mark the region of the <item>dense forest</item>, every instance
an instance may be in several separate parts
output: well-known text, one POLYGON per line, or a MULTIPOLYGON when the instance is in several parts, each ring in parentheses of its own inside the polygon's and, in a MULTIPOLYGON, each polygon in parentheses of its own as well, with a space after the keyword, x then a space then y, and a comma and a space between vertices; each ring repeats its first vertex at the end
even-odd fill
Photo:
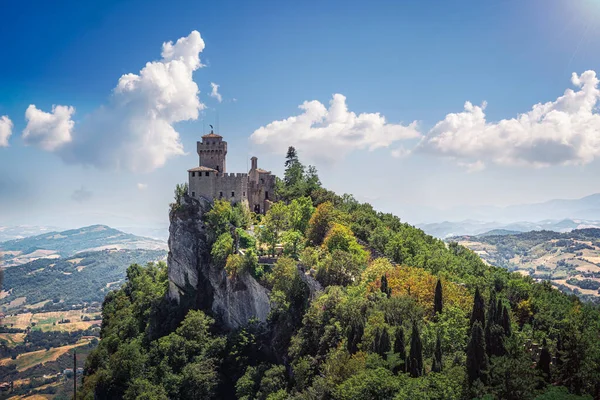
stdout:
MULTIPOLYGON (((291 147, 285 162, 285 175, 278 183, 278 200, 264 216, 251 214, 242 207, 219 201, 203 216, 209 232, 212 262, 223 267, 232 280, 241 274, 249 274, 270 290, 271 310, 267 323, 254 322, 234 331, 225 331, 209 310, 191 310, 172 330, 166 320, 167 266, 163 263, 129 266, 126 284, 105 296, 100 346, 87 358, 83 391, 77 395, 84 399, 203 399, 207 398, 270 399, 569 399, 600 398, 600 313, 598 307, 562 293, 546 282, 540 283, 501 268, 486 266, 475 253, 455 243, 446 244, 388 214, 382 213, 348 195, 339 196, 322 187, 314 167, 304 167, 291 147), (323 289, 314 294, 301 274, 314 277, 323 289), (274 263, 262 263, 263 255, 276 255, 274 263)), ((179 204, 186 188, 178 187, 171 213, 181 212, 179 204)))

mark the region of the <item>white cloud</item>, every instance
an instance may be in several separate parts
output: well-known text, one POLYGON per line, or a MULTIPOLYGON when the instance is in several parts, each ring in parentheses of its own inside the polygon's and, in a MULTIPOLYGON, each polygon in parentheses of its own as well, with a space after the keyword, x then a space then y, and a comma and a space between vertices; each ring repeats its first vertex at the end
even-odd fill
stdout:
POLYGON ((37 146, 47 151, 53 151, 72 141, 72 134, 74 123, 71 118, 75 111, 73 107, 58 105, 53 106, 50 113, 40 110, 34 105, 30 105, 27 109, 25 115, 27 123, 22 136, 26 144, 37 146))
POLYGON ((410 155, 411 153, 411 151, 407 149, 402 146, 399 147, 391 151, 391 155, 396 158, 404 158, 410 155))
POLYGON ((460 166, 466 168, 467 172, 472 173, 481 171, 485 169, 485 165, 481 160, 477 160, 477 161, 471 163, 467 162, 463 162, 459 161, 458 164, 460 166))
POLYGON ((408 125, 394 124, 388 123, 384 117, 378 113, 366 113, 358 114, 348 111, 346 103, 346 97, 340 94, 334 94, 328 108, 318 101, 306 101, 299 107, 304 113, 278 121, 274 121, 254 131, 250 138, 254 143, 262 145, 274 152, 284 154, 290 145, 294 146, 308 158, 323 162, 335 162, 354 150, 367 149, 371 151, 378 148, 387 147, 396 142, 402 140, 419 137, 415 121, 408 125))
POLYGON ((13 123, 12 122, 9 118, 8 116, 0 116, 0 147, 8 147, 8 142, 9 138, 12 134, 13 123))
MULTIPOLYGON (((107 104, 99 108, 77 125, 73 131, 62 128, 62 138, 66 139, 65 133, 69 131, 69 143, 59 148, 46 147, 46 150, 58 150, 58 154, 66 161, 72 163, 91 165, 101 168, 120 170, 124 169, 136 172, 148 172, 164 165, 169 158, 184 154, 184 150, 178 133, 173 126, 177 122, 188 120, 197 120, 199 111, 206 107, 198 100, 199 89, 192 76, 194 71, 203 66, 199 56, 206 46, 199 32, 193 31, 186 37, 179 38, 175 43, 169 42, 162 45, 161 60, 146 63, 138 74, 129 73, 121 76, 107 104)), ((40 124, 37 131, 39 142, 46 141, 50 135, 52 125, 48 122, 40 124)))
POLYGON ((137 183, 137 188, 141 191, 145 190, 146 188, 147 190, 148 185, 144 183, 137 183))
POLYGON ((212 82, 210 84, 212 89, 210 95, 212 97, 216 99, 220 104, 222 101, 222 96, 218 91, 220 85, 212 82))
POLYGON ((552 102, 534 105, 530 111, 514 118, 493 122, 486 121, 484 110, 487 103, 477 107, 466 101, 463 113, 449 114, 432 128, 417 147, 417 151, 458 159, 469 165, 474 163, 477 169, 483 169, 484 161, 504 165, 514 165, 540 167, 559 165, 587 164, 600 156, 600 116, 596 107, 600 94, 598 87, 599 81, 594 71, 587 71, 579 76, 573 72, 571 81, 579 90, 567 89, 564 94, 552 102))

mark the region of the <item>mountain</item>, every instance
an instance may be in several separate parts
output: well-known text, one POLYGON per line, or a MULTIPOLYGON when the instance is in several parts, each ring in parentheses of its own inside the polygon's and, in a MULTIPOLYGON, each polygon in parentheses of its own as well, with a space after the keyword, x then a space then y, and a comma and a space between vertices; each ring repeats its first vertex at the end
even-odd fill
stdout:
POLYGON ((0 243, 0 267, 9 267, 26 263, 42 258, 53 259, 71 256, 79 252, 90 251, 96 251, 106 249, 135 249, 166 250, 166 243, 160 240, 137 236, 120 231, 104 225, 93 225, 86 227, 58 232, 54 231, 35 236, 7 241, 0 243))
POLYGON ((493 235, 461 236, 448 239, 450 241, 455 241, 475 252, 490 265, 499 266, 526 276, 530 276, 537 280, 550 280, 553 285, 568 293, 574 293, 585 299, 598 301, 600 285, 600 229, 592 228, 590 229, 579 229, 564 233, 549 231, 533 231, 524 233, 493 235))
POLYGON ((452 222, 446 221, 439 223, 418 224, 416 226, 425 232, 433 236, 443 239, 455 236, 470 235, 470 236, 483 235, 489 235, 525 232, 539 230, 543 230, 559 232, 566 232, 577 229, 594 228, 600 228, 600 221, 596 220, 563 219, 561 220, 544 220, 536 222, 530 222, 524 221, 508 223, 478 221, 474 220, 468 220, 456 222, 452 222), (495 231, 505 231, 505 233, 495 233, 495 231))
POLYGON ((0 226, 0 242, 9 241, 9 240, 25 238, 26 237, 38 235, 53 231, 64 230, 53 226, 39 226, 21 225, 19 226, 0 226))
POLYGON ((125 272, 128 266, 134 263, 144 264, 151 261, 158 261, 166 258, 166 252, 162 250, 130 249, 112 249, 98 251, 82 252, 70 257, 55 259, 43 258, 9 268, 5 270, 3 297, 0 300, 0 305, 4 311, 14 312, 24 308, 36 308, 44 306, 44 302, 50 302, 45 309, 60 309, 81 308, 83 303, 102 302, 107 292, 115 288, 125 279, 125 272))
POLYGON ((436 208, 424 206, 394 206, 396 210, 400 210, 407 220, 415 224, 425 225, 442 221, 463 221, 468 220, 489 223, 507 224, 522 221, 538 221, 551 220, 556 221, 568 219, 577 220, 587 220, 600 221, 600 192, 582 198, 574 199, 554 199, 538 203, 520 204, 505 206, 475 205, 459 206, 444 208, 436 208))

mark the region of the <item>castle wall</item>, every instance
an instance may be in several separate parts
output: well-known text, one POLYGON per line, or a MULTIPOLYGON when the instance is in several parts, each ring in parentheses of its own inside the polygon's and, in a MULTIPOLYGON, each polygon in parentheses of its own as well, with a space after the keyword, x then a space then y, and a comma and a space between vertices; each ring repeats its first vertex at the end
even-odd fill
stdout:
POLYGON ((248 174, 242 173, 218 173, 211 172, 206 177, 204 171, 199 177, 197 171, 194 177, 190 171, 189 176, 189 195, 196 198, 201 196, 210 200, 219 199, 226 199, 233 203, 247 201, 249 196, 248 187, 248 174))

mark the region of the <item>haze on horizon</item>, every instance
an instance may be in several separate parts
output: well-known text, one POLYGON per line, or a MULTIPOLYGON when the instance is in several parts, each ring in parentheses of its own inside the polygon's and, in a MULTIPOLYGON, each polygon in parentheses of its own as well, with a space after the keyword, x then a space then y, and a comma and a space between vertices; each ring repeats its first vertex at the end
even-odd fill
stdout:
POLYGON ((349 193, 411 223, 464 219, 470 211, 560 199, 575 199, 600 192, 600 116, 598 112, 600 60, 600 3, 594 1, 534 0, 528 2, 508 1, 493 3, 467 1, 452 5, 426 1, 395 5, 389 2, 263 3, 172 1, 167 9, 152 1, 47 4, 41 1, 27 7, 14 2, 5 7, 0 33, 5 40, 0 80, 0 225, 51 225, 67 228, 100 223, 118 227, 167 227, 169 205, 175 184, 186 181, 186 169, 197 165, 195 142, 213 125, 228 143, 228 172, 247 172, 249 156, 258 155, 260 166, 281 176, 286 147, 295 145, 304 163, 316 165, 324 186, 339 193, 349 193))

